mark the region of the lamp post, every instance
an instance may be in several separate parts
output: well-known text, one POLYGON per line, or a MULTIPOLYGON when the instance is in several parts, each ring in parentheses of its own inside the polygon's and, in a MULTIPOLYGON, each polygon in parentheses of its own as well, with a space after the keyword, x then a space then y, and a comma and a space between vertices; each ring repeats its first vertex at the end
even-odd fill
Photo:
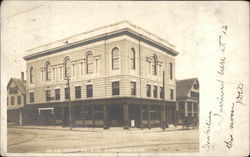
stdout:
POLYGON ((69 99, 68 97, 69 102, 68 100, 69 114, 69 120, 70 130, 72 130, 72 108, 71 103, 70 88, 70 84, 69 83, 70 79, 71 78, 67 77, 64 79, 67 80, 67 83, 66 83, 68 87, 68 93, 69 99))

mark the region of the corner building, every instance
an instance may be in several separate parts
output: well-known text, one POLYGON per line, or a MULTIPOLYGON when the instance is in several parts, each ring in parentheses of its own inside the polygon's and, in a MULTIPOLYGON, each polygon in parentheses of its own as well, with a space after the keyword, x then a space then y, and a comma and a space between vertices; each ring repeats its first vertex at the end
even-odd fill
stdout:
POLYGON ((154 35, 126 21, 123 21, 112 25, 103 27, 84 33, 79 34, 56 42, 27 51, 27 55, 23 58, 27 61, 27 104, 25 107, 26 122, 44 125, 63 125, 67 126, 69 123, 69 97, 71 101, 72 122, 73 126, 81 126, 106 127, 119 126, 130 127, 130 126, 150 128, 160 126, 163 119, 163 97, 165 96, 165 108, 167 124, 175 124, 176 116, 176 94, 175 71, 175 56, 179 53, 174 50, 174 46, 154 35), (165 94, 163 88, 163 70, 165 74, 165 94), (69 89, 65 78, 70 78, 69 89))

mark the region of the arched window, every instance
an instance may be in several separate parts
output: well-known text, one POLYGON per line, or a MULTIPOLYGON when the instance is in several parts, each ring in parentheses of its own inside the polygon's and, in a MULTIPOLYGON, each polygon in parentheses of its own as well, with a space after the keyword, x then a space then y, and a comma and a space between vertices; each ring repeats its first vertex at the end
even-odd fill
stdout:
POLYGON ((153 57, 152 70, 152 74, 155 75, 157 74, 157 57, 155 54, 153 57))
POLYGON ((116 47, 112 49, 112 69, 119 69, 119 49, 116 47))
POLYGON ((171 62, 170 65, 170 79, 173 79, 173 66, 171 62))
POLYGON ((51 63, 49 62, 47 62, 45 66, 46 80, 46 81, 50 81, 51 79, 51 73, 52 75, 51 68, 51 63))
POLYGON ((135 69, 136 65, 135 51, 134 47, 133 49, 132 47, 130 50, 130 65, 131 69, 135 69))
POLYGON ((86 59, 86 70, 87 74, 93 73, 94 69, 94 58, 92 53, 88 53, 90 54, 87 54, 86 59))
POLYGON ((64 74, 65 78, 72 76, 71 75, 71 64, 70 66, 71 62, 70 59, 67 57, 64 61, 64 65, 65 69, 64 74))
POLYGON ((34 68, 32 66, 30 69, 30 83, 34 83, 34 68))

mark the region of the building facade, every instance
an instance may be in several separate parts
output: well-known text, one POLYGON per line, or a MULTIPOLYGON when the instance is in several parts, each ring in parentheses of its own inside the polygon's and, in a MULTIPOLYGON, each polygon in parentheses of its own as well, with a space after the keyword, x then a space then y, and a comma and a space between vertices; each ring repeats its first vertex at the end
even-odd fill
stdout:
POLYGON ((168 123, 175 123, 176 94, 175 73, 175 57, 178 53, 174 49, 172 45, 156 36, 130 23, 125 21, 93 30, 86 33, 79 34, 48 45, 42 46, 28 51, 28 55, 24 57, 27 63, 27 107, 25 107, 27 119, 31 119, 30 123, 36 122, 40 124, 63 125, 69 125, 71 116, 73 126, 102 126, 106 127, 115 126, 122 126, 126 127, 130 126, 132 122, 135 127, 152 127, 161 125, 163 118, 162 106, 164 97, 166 106, 165 115, 168 123), (163 88, 163 70, 165 73, 165 95, 163 88), (70 78, 68 87, 66 78, 70 78))
POLYGON ((196 119, 197 123, 199 120, 199 82, 197 78, 190 78, 192 79, 178 80, 176 84, 177 88, 177 107, 176 109, 178 113, 178 117, 177 117, 179 125, 180 124, 182 124, 184 119, 187 119, 188 117, 192 119, 196 119))
POLYGON ((26 103, 26 82, 24 79, 24 74, 22 71, 21 75, 21 79, 15 78, 11 78, 7 86, 7 122, 9 123, 13 123, 17 125, 22 125, 23 121, 23 109, 26 103))

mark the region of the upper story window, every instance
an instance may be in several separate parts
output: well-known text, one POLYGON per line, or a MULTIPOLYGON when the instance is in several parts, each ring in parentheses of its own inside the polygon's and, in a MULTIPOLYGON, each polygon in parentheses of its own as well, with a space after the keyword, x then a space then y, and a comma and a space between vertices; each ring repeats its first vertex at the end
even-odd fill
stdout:
POLYGON ((174 98, 174 90, 172 89, 170 89, 170 99, 173 100, 174 98))
POLYGON ((136 57, 135 50, 136 49, 132 48, 130 50, 130 67, 131 69, 135 69, 136 67, 136 57))
POLYGON ((72 76, 71 75, 71 64, 70 66, 71 62, 70 59, 67 57, 64 61, 64 65, 65 69, 64 74, 65 78, 72 76))
POLYGON ((153 93, 154 93, 154 97, 157 98, 158 96, 158 87, 156 86, 154 86, 153 93))
POLYGON ((170 63, 170 79, 173 79, 173 65, 174 64, 170 63))
POLYGON ((51 75, 52 74, 51 67, 51 63, 49 62, 47 62, 45 66, 45 67, 46 81, 50 81, 51 79, 51 75))
POLYGON ((30 92, 29 94, 30 102, 31 103, 35 101, 34 94, 34 92, 30 92))
POLYGON ((86 88, 87 92, 86 90, 87 93, 87 97, 93 97, 93 85, 91 84, 89 85, 87 85, 86 88))
POLYGON ((55 98, 56 100, 60 100, 60 89, 55 89, 55 98))
POLYGON ((153 57, 152 70, 152 74, 155 75, 157 74, 157 57, 155 54, 153 57))
POLYGON ((119 95, 120 93, 119 81, 114 81, 116 82, 112 82, 112 95, 119 95))
POLYGON ((88 53, 90 54, 87 54, 86 59, 86 70, 87 74, 93 73, 94 69, 94 58, 92 53, 88 53))
POLYGON ((21 96, 18 96, 18 104, 21 105, 21 96))
POLYGON ((151 85, 147 84, 146 88, 147 92, 147 97, 151 97, 151 85))
POLYGON ((131 81, 130 83, 131 85, 131 95, 136 95, 136 82, 131 81))
POLYGON ((30 69, 30 83, 34 83, 34 68, 32 66, 30 69))
POLYGON ((164 90, 163 92, 163 87, 160 87, 160 98, 163 98, 164 93, 163 95, 164 90))
POLYGON ((16 87, 10 87, 9 90, 9 94, 17 94, 18 92, 18 88, 16 87))
POLYGON ((195 83, 193 87, 195 89, 199 89, 199 84, 197 83, 195 83))
POLYGON ((69 99, 70 95, 70 91, 69 88, 65 88, 65 99, 69 99))
POLYGON ((112 69, 119 69, 119 49, 116 47, 112 49, 112 69))
POLYGON ((76 86, 75 89, 75 98, 81 98, 81 86, 76 86))
POLYGON ((50 101, 51 99, 51 91, 49 90, 47 90, 45 91, 46 101, 50 101))
POLYGON ((13 96, 11 96, 11 105, 14 105, 15 97, 13 96))
POLYGON ((197 92, 193 92, 192 90, 190 94, 192 98, 193 97, 199 97, 199 93, 197 92))

